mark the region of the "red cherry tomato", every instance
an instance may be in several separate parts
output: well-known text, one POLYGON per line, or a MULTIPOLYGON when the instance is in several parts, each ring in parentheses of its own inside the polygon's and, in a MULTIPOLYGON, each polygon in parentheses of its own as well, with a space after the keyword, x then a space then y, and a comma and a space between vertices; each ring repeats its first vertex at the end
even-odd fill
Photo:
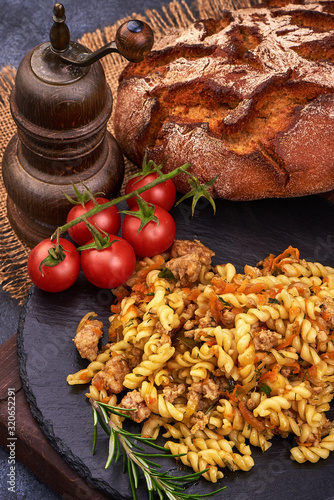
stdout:
POLYGON ((39 288, 48 292, 60 292, 68 288, 74 284, 78 277, 80 270, 80 255, 73 243, 60 237, 59 242, 64 251, 65 259, 52 267, 44 265, 39 269, 40 264, 48 255, 48 250, 57 246, 49 238, 42 241, 35 246, 31 251, 28 258, 27 265, 28 273, 33 283, 39 288))
MULTIPOLYGON (((161 207, 168 211, 173 207, 176 197, 176 190, 175 185, 171 178, 167 180, 167 181, 159 184, 143 192, 140 196, 147 202, 161 207)), ((140 176, 140 175, 129 180, 126 185, 125 190, 125 194, 128 194, 146 185, 155 180, 158 176, 156 172, 145 175, 144 177, 140 176)), ((131 208, 137 205, 136 201, 136 197, 132 197, 127 200, 127 205, 131 208)))
MULTIPOLYGON (((92 225, 99 229, 101 229, 107 233, 112 234, 118 234, 121 224, 121 217, 118 209, 115 205, 105 209, 97 214, 92 216, 87 219, 92 225)), ((81 222, 68 229, 68 233, 75 242, 80 245, 83 245, 93 237, 85 222, 81 222)), ((67 216, 67 223, 80 216, 86 213, 94 207, 94 202, 91 200, 84 204, 84 206, 80 204, 72 207, 67 216)), ((110 201, 110 200, 100 197, 96 198, 97 203, 101 205, 110 201)))
MULTIPOLYGON (((135 269, 136 261, 136 257, 133 249, 129 243, 123 239, 114 235, 110 235, 110 241, 116 240, 110 246, 101 250, 95 249, 87 249, 81 251, 81 264, 82 270, 87 279, 97 287, 109 289, 117 287, 124 283, 131 275, 135 269)), ((87 244, 94 241, 92 238, 87 244)))
MULTIPOLYGON (((137 256, 144 257, 150 257, 161 253, 165 251, 171 246, 174 241, 176 233, 176 227, 173 217, 164 209, 155 205, 154 214, 159 219, 159 224, 153 220, 149 222, 138 232, 141 222, 138 217, 128 214, 125 216, 122 227, 122 235, 132 246, 137 256)), ((134 207, 132 211, 139 211, 138 207, 134 207)))

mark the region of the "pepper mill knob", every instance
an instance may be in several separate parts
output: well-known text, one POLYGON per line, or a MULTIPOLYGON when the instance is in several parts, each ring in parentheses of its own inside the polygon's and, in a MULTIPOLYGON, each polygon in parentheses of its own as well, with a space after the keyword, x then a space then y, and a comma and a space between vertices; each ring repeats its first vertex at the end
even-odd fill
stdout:
POLYGON ((119 53, 131 62, 138 62, 142 61, 145 55, 149 53, 153 45, 154 39, 152 30, 147 24, 139 20, 131 20, 122 24, 117 31, 115 42, 119 53))
POLYGON ((53 50, 57 52, 61 52, 67 50, 69 46, 70 42, 70 32, 65 22, 66 21, 65 10, 64 6, 59 3, 55 3, 53 11, 53 19, 54 23, 50 31, 50 40, 53 50))

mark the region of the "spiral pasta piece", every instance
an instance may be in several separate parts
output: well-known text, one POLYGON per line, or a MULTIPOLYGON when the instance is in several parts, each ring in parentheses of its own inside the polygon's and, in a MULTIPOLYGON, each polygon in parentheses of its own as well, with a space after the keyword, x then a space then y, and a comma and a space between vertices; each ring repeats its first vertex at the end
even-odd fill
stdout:
POLYGON ((308 447, 302 445, 291 449, 291 457, 299 463, 303 463, 307 461, 314 463, 318 462, 320 459, 324 459, 328 458, 330 452, 334 450, 334 433, 332 428, 328 436, 324 437, 320 442, 318 446, 314 446, 308 447))
POLYGON ((139 365, 135 367, 131 373, 126 375, 123 383, 126 388, 130 389, 134 389, 140 386, 144 379, 155 372, 157 370, 162 368, 167 360, 171 358, 174 352, 175 348, 170 346, 169 344, 164 344, 160 346, 155 354, 151 354, 147 359, 142 361, 139 365))

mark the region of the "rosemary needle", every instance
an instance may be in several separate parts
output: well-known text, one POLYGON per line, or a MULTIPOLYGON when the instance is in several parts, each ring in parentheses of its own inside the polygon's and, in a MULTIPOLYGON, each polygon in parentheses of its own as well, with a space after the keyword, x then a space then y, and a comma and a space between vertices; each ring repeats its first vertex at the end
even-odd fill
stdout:
POLYGON ((154 492, 158 492, 159 500, 196 500, 214 495, 219 492, 223 491, 226 487, 221 488, 212 493, 198 495, 186 493, 184 483, 192 482, 198 480, 202 474, 208 470, 208 469, 179 477, 170 476, 167 472, 159 472, 158 470, 161 466, 149 459, 152 458, 166 457, 177 458, 185 454, 172 454, 163 447, 158 445, 150 438, 145 438, 138 434, 134 434, 116 425, 108 416, 108 412, 117 415, 130 419, 129 415, 120 412, 121 408, 98 402, 90 398, 90 404, 92 404, 94 433, 93 453, 95 452, 97 439, 97 428, 99 423, 109 437, 109 442, 108 457, 106 462, 105 469, 109 467, 113 460, 117 463, 120 455, 120 446, 123 450, 123 470, 128 474, 133 500, 137 500, 136 492, 139 482, 139 470, 143 473, 149 495, 149 500, 154 500, 154 492), (133 441, 135 440, 141 442, 165 453, 154 454, 146 451, 133 441))

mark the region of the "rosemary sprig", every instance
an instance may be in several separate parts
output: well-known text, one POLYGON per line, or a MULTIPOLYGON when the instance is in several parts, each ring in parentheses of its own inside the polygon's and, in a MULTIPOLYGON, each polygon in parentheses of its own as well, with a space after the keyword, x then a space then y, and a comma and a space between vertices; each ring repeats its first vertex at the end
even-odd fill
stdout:
MULTIPOLYGON (((154 492, 157 492, 160 500, 166 498, 170 500, 195 500, 208 497, 213 493, 201 494, 190 494, 186 493, 184 484, 198 480, 202 474, 209 469, 198 472, 182 476, 173 476, 165 472, 159 472, 160 465, 151 460, 152 457, 156 458, 163 457, 177 458, 185 454, 172 454, 163 447, 155 443, 153 439, 149 438, 145 438, 140 434, 134 434, 116 425, 108 415, 110 413, 127 418, 131 416, 120 412, 121 408, 96 401, 90 398, 90 404, 92 405, 93 415, 94 435, 93 452, 94 454, 96 447, 98 422, 109 436, 109 450, 105 468, 109 467, 113 460, 117 462, 120 456, 121 446, 123 450, 123 471, 128 473, 133 500, 138 500, 136 493, 139 481, 139 470, 143 473, 149 495, 149 500, 154 500, 154 492), (152 453, 148 452, 136 442, 142 443, 156 449, 161 453, 152 453)), ((214 492, 213 495, 222 491, 227 487, 222 487, 214 492)), ((125 409, 128 411, 135 411, 135 409, 125 409)))

